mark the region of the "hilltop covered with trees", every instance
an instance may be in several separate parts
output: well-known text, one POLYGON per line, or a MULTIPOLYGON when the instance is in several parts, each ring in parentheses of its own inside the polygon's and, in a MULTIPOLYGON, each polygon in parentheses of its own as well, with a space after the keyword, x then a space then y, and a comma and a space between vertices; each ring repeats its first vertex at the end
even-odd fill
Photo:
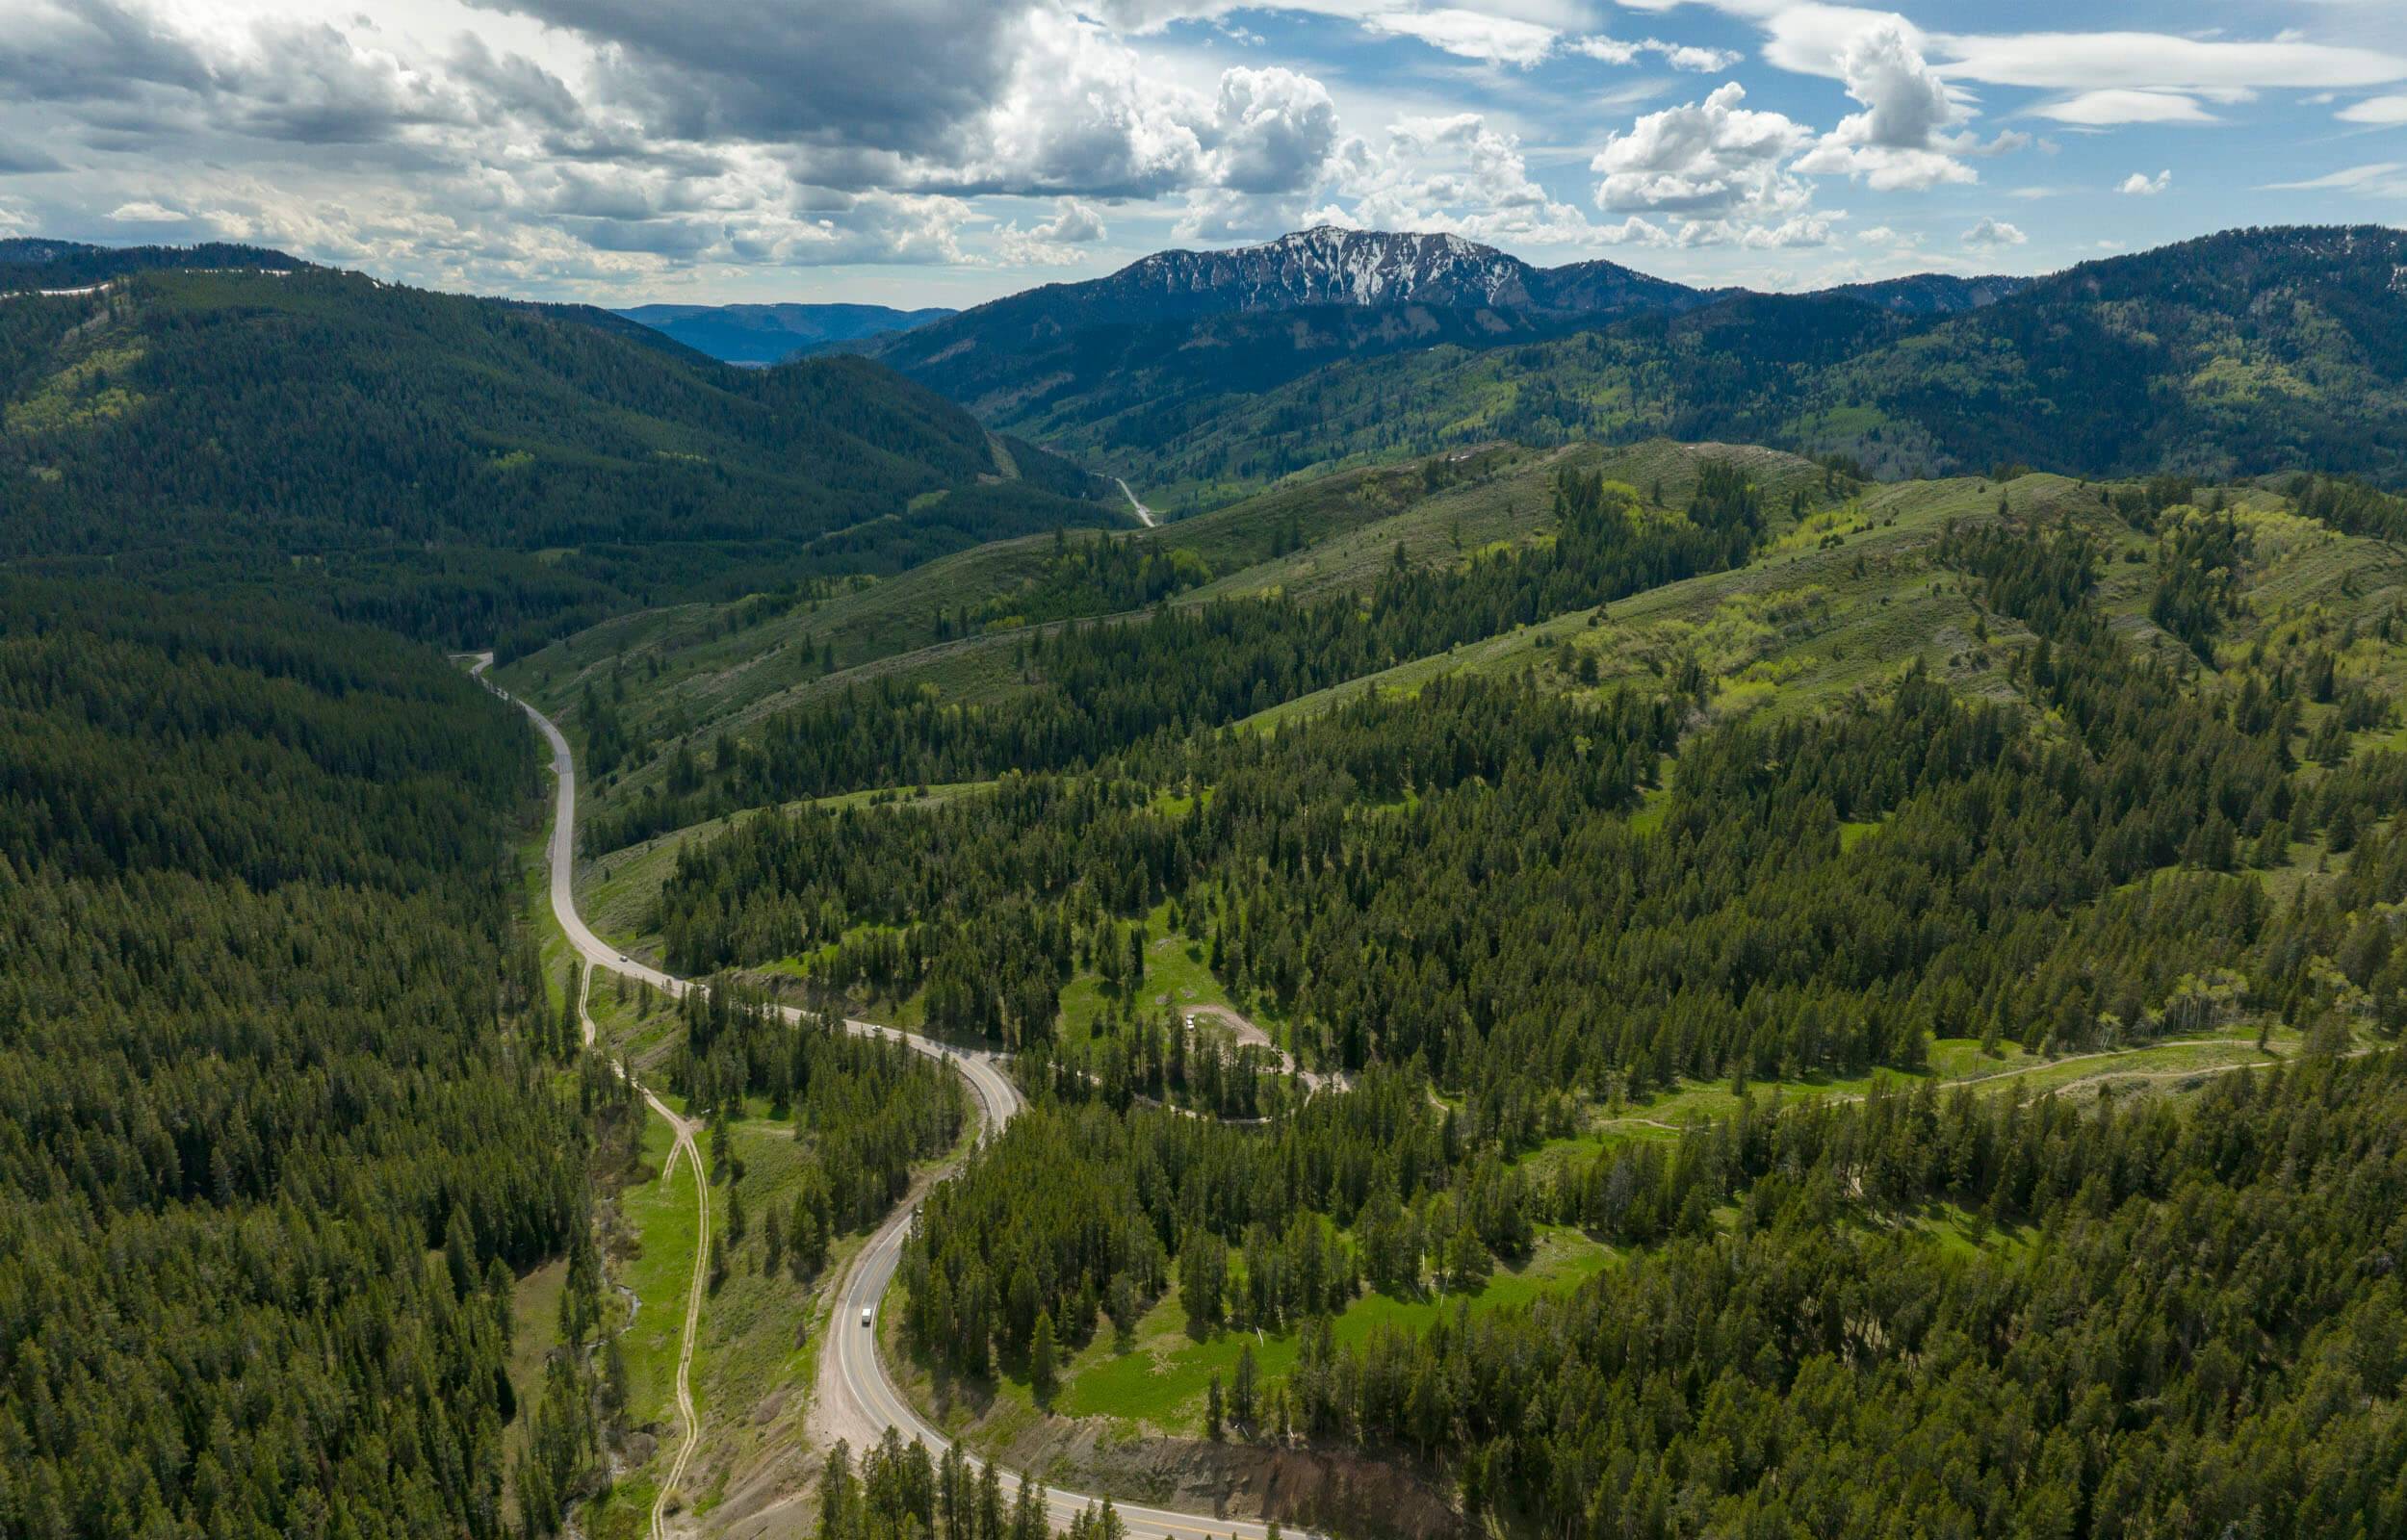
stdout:
POLYGON ((1086 474, 1034 447, 996 438, 944 399, 865 360, 838 358, 763 372, 721 365, 608 312, 437 295, 298 264, 289 273, 185 271, 126 262, 103 294, 10 299, 0 311, 0 552, 182 585, 272 576, 347 614, 455 647, 500 644, 505 655, 633 606, 688 597, 730 598, 801 578, 893 571, 987 539, 1119 520, 1086 474))

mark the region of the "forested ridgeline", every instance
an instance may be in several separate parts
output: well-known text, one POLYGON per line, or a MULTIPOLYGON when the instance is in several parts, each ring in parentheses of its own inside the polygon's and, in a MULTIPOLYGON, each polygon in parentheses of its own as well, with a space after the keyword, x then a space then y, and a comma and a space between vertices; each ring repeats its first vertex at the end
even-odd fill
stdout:
POLYGON ((65 289, 106 282, 135 273, 167 270, 263 270, 287 272, 312 265, 275 249, 230 243, 197 243, 189 246, 158 245, 105 247, 81 243, 35 238, 0 239, 0 293, 65 289))
POLYGON ((98 295, 11 298, 0 322, 0 552, 83 567, 112 560, 156 583, 250 581, 268 574, 348 613, 454 647, 497 645, 504 658, 614 612, 688 598, 733 599, 795 578, 893 571, 985 540, 1070 525, 1120 523, 1084 473, 1031 446, 995 439, 958 408, 867 361, 840 358, 766 372, 724 367, 608 313, 443 295, 306 267, 285 275, 134 270, 98 295))
POLYGON ((548 710, 573 734, 585 731, 588 684, 624 753, 593 784, 599 803, 615 804, 668 770, 679 748, 704 761, 721 726, 746 735, 761 717, 876 679, 932 682, 951 700, 985 700, 1017 687, 1010 653, 1028 629, 1134 614, 1152 605, 1277 592, 1298 601, 1371 591, 1402 547, 1408 565, 1460 564, 1467 553, 1551 540, 1554 474, 1576 468, 1644 490, 1650 509, 1686 509, 1702 465, 1739 463, 1770 509, 1823 508, 1855 490, 1841 469, 1743 447, 1658 442, 1613 451, 1588 445, 1540 453, 1499 443, 1386 470, 1347 473, 1297 482, 1207 513, 1157 526, 991 542, 890 577, 845 576, 804 586, 774 585, 736 603, 655 608, 588 629, 499 670, 496 680, 548 710))
POLYGON ((1152 605, 1212 581, 1212 567, 1192 547, 1161 547, 1138 540, 1091 537, 1074 543, 1057 530, 1048 560, 1034 579, 1017 591, 993 595, 974 603, 939 609, 935 633, 939 641, 959 634, 1108 614, 1152 605))
MULTIPOLYGON (((1032 688, 985 706, 938 703, 910 687, 880 681, 768 718, 742 739, 722 733, 705 762, 689 753, 640 795, 587 821, 586 849, 602 852, 738 808, 867 787, 980 779, 1008 770, 1052 770, 1093 765, 1150 737, 1215 727, 1328 686, 1525 624, 1746 561, 1767 522, 1760 490, 1733 464, 1706 465, 1685 511, 1646 507, 1631 488, 1577 472, 1557 475, 1552 489, 1561 528, 1554 540, 1431 570, 1396 560, 1364 600, 1351 594, 1307 603, 1277 597, 1225 601, 1157 612, 1142 620, 1083 625, 1030 635, 1015 655, 1032 688)), ((589 695, 578 717, 589 735, 608 717, 608 704, 589 695)))
POLYGON ((555 1036, 531 956, 512 946, 506 817, 534 791, 524 725, 431 654, 256 598, 233 612, 116 586, 0 580, 0 1530, 14 1535, 495 1535, 501 1528, 512 1270, 572 1249, 587 1229, 583 1121, 549 1089, 555 1036))

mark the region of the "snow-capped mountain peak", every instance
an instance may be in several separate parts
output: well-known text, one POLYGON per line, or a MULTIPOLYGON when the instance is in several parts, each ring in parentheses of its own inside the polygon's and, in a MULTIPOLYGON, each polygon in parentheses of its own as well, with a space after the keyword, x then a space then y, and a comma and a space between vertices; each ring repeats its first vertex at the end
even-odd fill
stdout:
POLYGON ((1501 305, 1518 309, 1534 304, 1529 278, 1538 270, 1505 253, 1451 234, 1364 231, 1325 225, 1285 235, 1260 244, 1217 251, 1167 251, 1144 259, 1117 275, 1138 291, 1181 295, 1216 295, 1229 310, 1281 309, 1307 305, 1427 303, 1453 306, 1501 305))

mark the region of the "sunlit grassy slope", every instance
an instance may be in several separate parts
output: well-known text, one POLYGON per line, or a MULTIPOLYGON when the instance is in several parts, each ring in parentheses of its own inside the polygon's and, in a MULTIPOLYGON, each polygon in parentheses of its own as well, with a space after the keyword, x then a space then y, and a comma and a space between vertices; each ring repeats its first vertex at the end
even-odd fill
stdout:
MULTIPOLYGON (((671 607, 618 617, 503 668, 499 680, 570 726, 585 688, 607 692, 648 753, 588 790, 604 803, 655 783, 680 740, 706 745, 722 730, 740 734, 764 717, 827 692, 882 680, 929 688, 945 701, 993 701, 1026 684, 1014 654, 1027 630, 1007 625, 966 636, 940 636, 939 614, 1019 593, 1039 576, 1055 546, 1050 536, 986 545, 835 596, 781 608, 758 602, 671 607)), ((1273 591, 1301 597, 1367 589, 1402 549, 1408 562, 1456 563, 1480 551, 1551 538, 1553 479, 1562 470, 1597 470, 1665 505, 1684 505, 1702 464, 1718 460, 1745 464, 1778 515, 1800 491, 1817 503, 1827 499, 1823 469, 1796 456, 1750 447, 1653 442, 1613 449, 1580 445, 1542 452, 1501 445, 1452 452, 1427 464, 1340 473, 1167 526, 1110 536, 1152 551, 1192 552, 1212 578, 1170 601, 1181 604, 1273 591)))

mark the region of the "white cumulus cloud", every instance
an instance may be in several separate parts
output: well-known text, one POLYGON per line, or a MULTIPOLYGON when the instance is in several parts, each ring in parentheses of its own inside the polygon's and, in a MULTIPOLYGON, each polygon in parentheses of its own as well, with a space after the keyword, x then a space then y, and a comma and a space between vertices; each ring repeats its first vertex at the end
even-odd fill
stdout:
POLYGON ((1977 173, 1956 157, 1971 145, 1943 135, 1962 115, 1902 22, 1879 24, 1854 35, 1840 51, 1835 64, 1849 93, 1864 110, 1845 116, 1797 166, 1803 172, 1860 176, 1876 191, 1922 191, 1940 184, 1977 182, 1977 173))
POLYGON ((1093 206, 1073 197, 1058 201, 1054 217, 1023 229, 1015 223, 998 230, 996 244, 998 254, 1005 263, 1022 266, 1064 266, 1079 260, 1078 246, 1103 241, 1107 232, 1102 217, 1093 206))
POLYGON ((1784 162, 1813 140, 1811 130, 1779 113, 1746 109, 1744 88, 1734 82, 1722 85, 1701 101, 1643 115, 1626 133, 1612 135, 1590 165, 1601 177, 1594 193, 1598 208, 1614 213, 1643 212, 1679 220, 1677 235, 1690 244, 1737 238, 1747 225, 1786 220, 1801 212, 1810 195, 1806 187, 1784 169, 1784 162))
POLYGON ((2012 223, 1983 216, 1960 237, 1962 244, 1972 247, 1993 248, 2024 244, 2028 240, 2026 233, 2012 223))
POLYGON ((1223 73, 1210 131, 1217 143, 1206 160, 1216 186, 1243 193, 1288 193, 1310 186, 1322 171, 1338 141, 1336 107, 1318 80, 1280 67, 1257 69, 1237 67, 1223 73))
POLYGON ((2125 195, 2143 196, 2155 196, 2166 191, 2170 184, 2171 171, 2167 168, 2161 170, 2153 177, 2137 172, 2131 173, 2120 185, 2118 191, 2125 195))
POLYGON ((1553 199, 1530 173, 1517 138, 1491 125, 1483 115, 1466 113, 1439 117, 1406 117, 1391 125, 1384 151, 1366 154, 1349 176, 1346 191, 1355 196, 1353 219, 1368 227, 1449 232, 1488 243, 1510 239, 1570 243, 1592 239, 1593 233, 1579 209, 1553 199))

